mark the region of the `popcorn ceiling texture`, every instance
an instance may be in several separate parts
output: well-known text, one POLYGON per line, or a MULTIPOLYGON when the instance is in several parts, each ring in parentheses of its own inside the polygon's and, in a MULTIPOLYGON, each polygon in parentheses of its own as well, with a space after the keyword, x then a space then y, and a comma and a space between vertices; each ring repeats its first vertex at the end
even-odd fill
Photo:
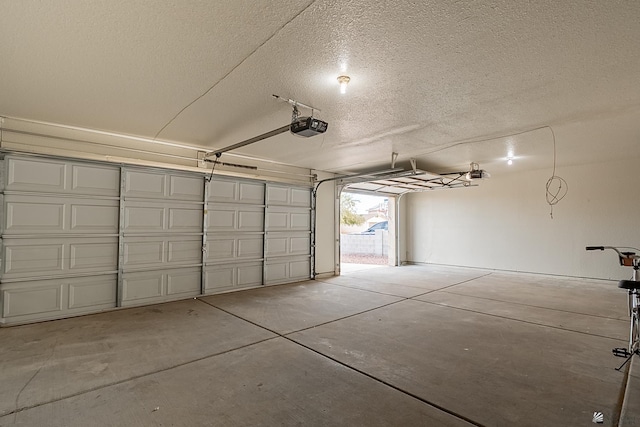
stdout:
POLYGON ((320 108, 319 117, 330 123, 327 134, 305 140, 286 134, 243 148, 237 152, 317 170, 353 170, 389 164, 391 151, 400 152, 399 162, 414 157, 431 170, 458 169, 475 160, 498 171, 509 148, 514 148, 517 168, 534 169, 550 167, 550 135, 542 130, 431 153, 460 141, 506 135, 551 124, 557 132, 560 164, 593 162, 625 156, 637 143, 640 123, 640 87, 637 83, 640 66, 640 1, 558 1, 514 2, 510 0, 451 2, 301 0, 257 1, 193 1, 167 2, 117 0, 106 2, 3 2, 0 17, 0 54, 2 58, 0 115, 153 137, 183 108, 196 100, 160 133, 158 138, 219 148, 282 126, 291 117, 289 105, 271 99, 274 93, 320 108), (346 94, 340 96, 336 76, 345 74, 352 78, 346 94))

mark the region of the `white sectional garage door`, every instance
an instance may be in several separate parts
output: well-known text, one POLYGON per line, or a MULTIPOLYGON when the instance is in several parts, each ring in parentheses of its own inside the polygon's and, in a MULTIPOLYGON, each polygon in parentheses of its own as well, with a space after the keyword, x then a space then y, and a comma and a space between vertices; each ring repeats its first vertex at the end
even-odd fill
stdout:
POLYGON ((4 179, 2 249, 4 263, 0 285, 0 299, 2 303, 2 323, 13 323, 61 317, 115 307, 118 263, 118 234, 120 171, 118 167, 38 159, 26 159, 7 157, 2 163, 4 179))
POLYGON ((207 186, 206 260, 205 273, 205 294, 263 285, 264 209, 264 183, 246 180, 215 177, 207 186))
POLYGON ((310 214, 311 198, 310 189, 276 184, 267 184, 266 189, 265 252, 265 284, 276 284, 293 282, 310 278, 311 236, 311 227, 310 214))
POLYGON ((125 168, 123 172, 123 205, 121 223, 121 257, 122 273, 119 296, 122 306, 147 304, 200 295, 201 283, 204 180, 202 176, 188 176, 162 171, 154 171, 125 168))
POLYGON ((7 155, 0 163, 2 170, 2 233, 0 241, 2 249, 2 270, 0 280, 0 324, 11 324, 67 317, 124 306, 143 305, 270 284, 287 283, 310 278, 310 189, 238 178, 216 177, 208 184, 203 174, 67 160, 7 155))

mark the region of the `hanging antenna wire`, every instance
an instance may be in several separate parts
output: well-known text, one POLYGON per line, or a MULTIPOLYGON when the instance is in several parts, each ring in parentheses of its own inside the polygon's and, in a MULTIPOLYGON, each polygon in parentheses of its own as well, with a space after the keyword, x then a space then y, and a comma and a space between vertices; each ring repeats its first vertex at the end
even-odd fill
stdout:
POLYGON ((550 208, 550 216, 553 220, 553 206, 555 205, 565 197, 568 191, 568 184, 564 179, 556 175, 556 159, 557 155, 556 151, 556 139, 555 134, 551 126, 548 126, 553 138, 553 169, 552 176, 548 180, 546 184, 546 200, 550 208), (554 183, 557 187, 553 192, 551 188, 554 183))

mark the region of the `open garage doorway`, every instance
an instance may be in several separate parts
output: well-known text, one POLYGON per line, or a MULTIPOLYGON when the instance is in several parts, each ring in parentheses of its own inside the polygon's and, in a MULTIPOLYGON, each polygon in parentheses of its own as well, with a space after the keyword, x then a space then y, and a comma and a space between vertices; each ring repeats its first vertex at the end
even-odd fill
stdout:
POLYGON ((340 271, 344 274, 350 271, 361 270, 383 266, 394 265, 394 252, 395 245, 393 240, 395 237, 393 215, 395 199, 392 197, 343 191, 340 197, 340 271))

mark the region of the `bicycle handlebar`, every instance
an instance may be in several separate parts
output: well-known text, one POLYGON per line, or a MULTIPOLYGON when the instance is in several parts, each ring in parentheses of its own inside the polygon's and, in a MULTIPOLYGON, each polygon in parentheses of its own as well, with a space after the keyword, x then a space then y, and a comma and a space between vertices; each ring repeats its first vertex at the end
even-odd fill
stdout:
MULTIPOLYGON (((640 256, 635 254, 635 252, 620 251, 621 248, 610 246, 587 246, 585 249, 588 251, 597 250, 601 250, 610 249, 614 251, 618 254, 619 260, 621 266, 631 266, 637 268, 638 263, 640 259, 640 256)), ((627 247, 623 249, 628 249, 627 247)))

